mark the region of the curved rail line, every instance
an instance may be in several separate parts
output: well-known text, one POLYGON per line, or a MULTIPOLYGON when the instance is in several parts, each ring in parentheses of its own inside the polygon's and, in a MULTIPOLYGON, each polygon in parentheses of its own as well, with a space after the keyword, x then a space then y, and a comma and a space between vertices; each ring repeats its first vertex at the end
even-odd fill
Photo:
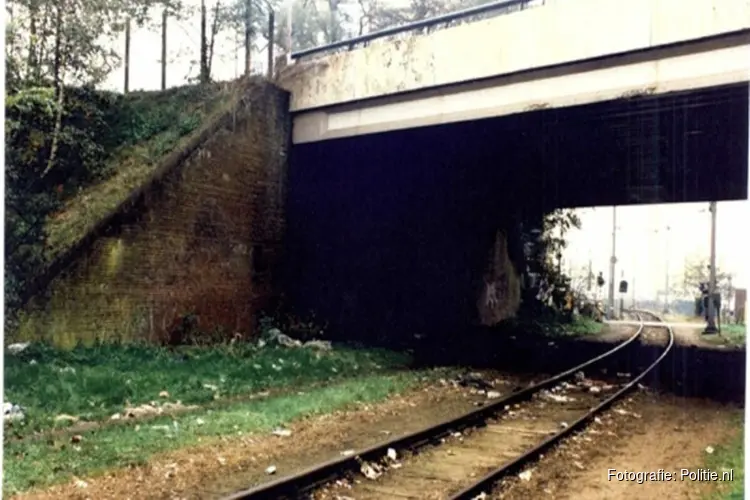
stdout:
MULTIPOLYGON (((503 477, 518 471, 526 464, 536 459, 543 453, 554 445, 573 433, 582 429, 599 414, 604 411, 630 391, 664 359, 671 350, 674 343, 674 335, 670 326, 664 325, 669 334, 668 344, 662 353, 655 361, 623 387, 566 428, 556 434, 551 436, 527 452, 509 461, 480 479, 470 486, 451 496, 449 500, 462 500, 472 498, 491 488, 493 484, 503 477)), ((662 321, 655 314, 643 311, 632 311, 643 321, 642 316, 647 315, 653 316, 657 321, 662 321)), ((639 333, 644 329, 640 326, 639 333)))
MULTIPOLYGON (((323 484, 334 480, 359 469, 361 461, 379 460, 389 448, 400 449, 413 449, 432 443, 438 443, 441 438, 452 432, 479 426, 489 418, 503 411, 506 406, 529 400, 538 392, 574 377, 579 372, 619 352, 639 338, 645 327, 641 324, 637 331, 629 338, 610 350, 587 361, 533 385, 495 400, 491 403, 435 425, 406 435, 394 438, 359 451, 353 455, 333 459, 293 474, 240 491, 224 498, 223 500, 296 498, 323 484)), ((673 344, 673 336, 670 328, 670 340, 666 350, 656 361, 627 385, 563 431, 546 440, 539 445, 484 477, 452 498, 468 498, 486 488, 502 476, 516 470, 535 458, 545 450, 574 431, 583 427, 598 414, 634 387, 666 356, 673 344)))

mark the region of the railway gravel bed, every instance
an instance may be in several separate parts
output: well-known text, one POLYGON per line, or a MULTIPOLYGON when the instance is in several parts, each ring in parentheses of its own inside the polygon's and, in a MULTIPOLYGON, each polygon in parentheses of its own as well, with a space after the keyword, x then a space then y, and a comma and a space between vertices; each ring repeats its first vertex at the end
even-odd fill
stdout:
POLYGON ((486 395, 496 400, 479 409, 442 423, 362 450, 352 451, 350 456, 329 461, 296 474, 236 493, 230 499, 290 498, 343 499, 413 498, 417 499, 450 498, 455 500, 485 495, 499 479, 523 467, 572 433, 599 419, 596 415, 606 410, 648 374, 667 354, 674 343, 670 328, 652 327, 657 331, 645 333, 647 338, 661 335, 668 339, 666 347, 637 374, 616 374, 627 381, 612 380, 612 373, 604 380, 587 379, 582 370, 601 370, 603 361, 613 357, 626 355, 645 330, 642 326, 632 337, 615 348, 539 383, 518 389, 505 397, 498 393, 486 395))

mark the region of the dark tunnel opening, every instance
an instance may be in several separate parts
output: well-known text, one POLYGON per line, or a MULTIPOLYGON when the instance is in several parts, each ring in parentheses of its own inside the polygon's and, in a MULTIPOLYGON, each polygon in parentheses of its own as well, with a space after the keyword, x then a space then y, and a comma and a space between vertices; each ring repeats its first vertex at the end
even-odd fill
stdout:
POLYGON ((285 288, 291 306, 301 311, 312 310, 329 321, 336 336, 367 341, 425 331, 457 334, 472 323, 476 304, 477 275, 498 228, 512 234, 522 221, 527 228, 539 222, 545 212, 566 207, 747 199, 748 85, 742 84, 691 92, 640 97, 563 109, 540 110, 512 116, 296 145, 292 153, 288 197, 288 249, 294 260, 286 263, 285 288))

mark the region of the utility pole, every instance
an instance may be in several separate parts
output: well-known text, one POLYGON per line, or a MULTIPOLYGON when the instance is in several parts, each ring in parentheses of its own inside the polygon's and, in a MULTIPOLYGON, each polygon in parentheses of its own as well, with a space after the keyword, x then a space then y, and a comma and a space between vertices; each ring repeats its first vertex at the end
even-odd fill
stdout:
POLYGON ((616 206, 613 206, 612 218, 612 253, 610 261, 610 275, 608 293, 608 316, 610 320, 615 319, 615 288, 614 284, 615 278, 615 266, 617 261, 616 256, 616 206))
POLYGON ((591 292, 592 286, 592 281, 593 277, 592 270, 592 261, 589 257, 588 264, 587 287, 587 291, 591 292))
POLYGON ((710 270, 709 287, 708 310, 708 323, 703 333, 707 334, 718 333, 716 325, 715 295, 716 291, 716 228, 717 206, 716 202, 711 202, 709 209, 711 213, 711 230, 710 253, 710 270))
POLYGON ((664 312, 666 315, 669 311, 669 267, 670 263, 669 258, 669 242, 670 226, 666 226, 665 236, 666 240, 665 247, 666 245, 665 258, 665 279, 664 312))

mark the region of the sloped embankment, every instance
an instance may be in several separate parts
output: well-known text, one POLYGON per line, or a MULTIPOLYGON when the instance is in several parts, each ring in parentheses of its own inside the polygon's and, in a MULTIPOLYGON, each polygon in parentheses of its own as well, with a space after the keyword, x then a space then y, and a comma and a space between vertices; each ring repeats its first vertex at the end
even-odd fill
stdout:
MULTIPOLYGON (((110 158, 115 165, 110 176, 81 190, 65 202, 62 209, 49 218, 47 225, 47 266, 29 289, 34 295, 21 319, 18 337, 25 339, 48 339, 62 345, 97 339, 135 339, 164 340, 168 333, 179 329, 180 319, 187 316, 202 329, 215 330, 218 334, 249 329, 255 308, 273 294, 270 272, 278 255, 283 227, 283 202, 289 130, 288 93, 260 79, 215 87, 190 114, 188 106, 177 109, 179 90, 173 90, 172 109, 184 117, 143 141, 131 141, 110 158), (189 124, 195 129, 185 134, 189 124)), ((142 95, 141 107, 150 104, 155 96, 142 95)))

